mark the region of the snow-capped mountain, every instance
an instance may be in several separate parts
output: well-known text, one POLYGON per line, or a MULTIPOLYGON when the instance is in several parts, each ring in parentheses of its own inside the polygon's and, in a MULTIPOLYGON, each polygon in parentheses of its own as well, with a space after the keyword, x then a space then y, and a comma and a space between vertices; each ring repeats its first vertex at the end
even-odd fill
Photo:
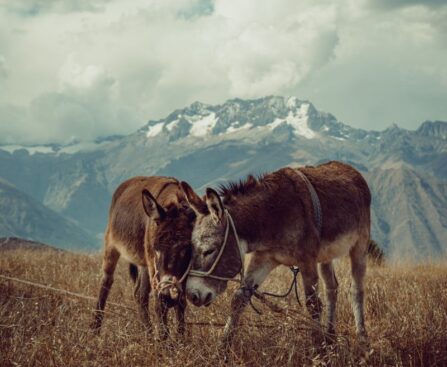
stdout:
MULTIPOLYGON (((225 136, 236 132, 247 131, 258 134, 268 134, 288 129, 293 136, 309 139, 317 139, 321 137, 330 137, 342 140, 352 137, 357 138, 365 138, 368 134, 361 130, 354 129, 337 121, 333 115, 318 111, 309 101, 302 101, 295 97, 287 98, 274 96, 255 100, 232 99, 221 105, 213 106, 196 102, 184 109, 175 111, 162 120, 149 121, 147 125, 140 130, 150 139, 162 135, 168 136, 170 141, 175 141, 187 137, 206 138, 210 136, 225 136)), ((379 135, 375 132, 371 136, 379 135)))
POLYGON ((232 99, 220 105, 209 105, 198 102, 173 112, 163 119, 151 120, 139 130, 127 136, 112 137, 91 142, 76 142, 68 146, 41 149, 36 147, 0 147, 0 175, 28 194, 50 208, 76 221, 83 227, 96 234, 104 230, 111 194, 120 182, 134 175, 170 175, 188 181, 199 190, 232 179, 237 179, 249 173, 259 173, 277 169, 281 166, 315 164, 332 159, 342 160, 352 164, 362 171, 370 184, 373 192, 374 235, 391 254, 408 248, 414 256, 430 254, 427 245, 437 254, 447 251, 447 225, 444 206, 447 201, 447 155, 446 122, 424 122, 417 131, 404 130, 395 125, 383 131, 369 131, 353 128, 337 120, 333 115, 318 110, 311 102, 292 97, 271 96, 252 100, 232 99), (408 194, 396 196, 399 190, 408 194))

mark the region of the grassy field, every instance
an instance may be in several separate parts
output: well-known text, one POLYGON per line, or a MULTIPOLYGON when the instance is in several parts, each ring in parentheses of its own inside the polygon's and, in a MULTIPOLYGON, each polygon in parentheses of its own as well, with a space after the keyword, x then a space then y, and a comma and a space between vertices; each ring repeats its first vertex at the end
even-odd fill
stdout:
MULTIPOLYGON (((366 347, 356 342, 353 319, 349 301, 349 267, 347 262, 341 261, 336 265, 340 286, 337 320, 338 340, 328 347, 314 345, 310 334, 313 327, 304 311, 293 298, 277 302, 285 311, 281 313, 274 313, 264 305, 254 301, 263 314, 259 316, 249 307, 244 313, 241 326, 234 343, 228 365, 267 366, 344 366, 353 365, 394 366, 447 365, 447 262, 437 264, 369 266, 366 283, 366 318, 371 344, 366 347)), ((111 306, 106 308, 105 322, 100 337, 92 335, 89 329, 94 302, 65 296, 51 291, 0 279, 0 366, 207 366, 224 365, 216 354, 222 328, 214 326, 188 325, 188 335, 182 340, 173 333, 171 341, 159 342, 153 337, 146 337, 135 312, 111 306)), ((96 297, 100 279, 100 255, 75 254, 52 251, 9 250, 0 253, 0 274, 16 277, 96 297)), ((209 308, 200 309, 189 306, 187 312, 187 322, 223 323, 228 313, 230 297, 233 287, 209 308)), ((134 308, 132 286, 123 261, 119 266, 109 300, 134 308)), ((291 278, 289 270, 283 267, 272 274, 264 288, 277 293, 287 289, 291 278)))

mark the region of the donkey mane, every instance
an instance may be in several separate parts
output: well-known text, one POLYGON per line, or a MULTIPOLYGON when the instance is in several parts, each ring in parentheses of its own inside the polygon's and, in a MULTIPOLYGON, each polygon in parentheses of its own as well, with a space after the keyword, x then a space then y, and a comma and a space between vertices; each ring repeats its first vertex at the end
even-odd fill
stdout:
POLYGON ((221 184, 218 189, 219 195, 223 197, 224 201, 229 201, 234 197, 246 195, 253 193, 261 189, 272 189, 279 180, 279 177, 283 175, 283 173, 279 171, 272 173, 265 173, 255 176, 251 174, 246 177, 248 178, 235 181, 231 181, 226 184, 221 184))

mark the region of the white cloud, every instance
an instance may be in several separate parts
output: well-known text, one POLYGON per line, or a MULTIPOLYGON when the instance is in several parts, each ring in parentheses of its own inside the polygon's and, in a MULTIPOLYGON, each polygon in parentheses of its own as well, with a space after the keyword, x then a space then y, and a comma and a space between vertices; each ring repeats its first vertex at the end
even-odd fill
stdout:
POLYGON ((390 7, 384 2, 378 5, 370 0, 301 0, 258 1, 252 0, 192 0, 152 1, 140 0, 130 3, 120 0, 87 2, 34 0, 16 2, 14 7, 0 6, 0 140, 10 143, 64 141, 74 138, 86 139, 113 133, 130 133, 150 119, 161 117, 174 109, 197 100, 214 103, 235 97, 254 97, 270 94, 295 94, 304 99, 310 99, 319 107, 356 126, 381 128, 394 121, 413 127, 424 118, 447 118, 447 107, 439 101, 447 99, 446 50, 446 8, 433 1, 426 7, 414 0, 408 2, 396 1, 390 7))
POLYGON ((8 75, 8 66, 5 57, 4 58, 1 54, 0 57, 0 80, 3 79, 5 79, 8 75))

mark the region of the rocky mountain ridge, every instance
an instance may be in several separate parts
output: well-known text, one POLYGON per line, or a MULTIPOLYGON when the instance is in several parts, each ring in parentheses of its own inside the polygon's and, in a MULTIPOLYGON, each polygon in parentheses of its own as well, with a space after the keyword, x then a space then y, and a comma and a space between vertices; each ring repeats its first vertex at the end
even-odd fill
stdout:
POLYGON ((27 148, 11 150, 0 147, 0 175, 37 200, 52 209, 75 220, 89 231, 96 234, 104 230, 111 194, 121 181, 135 175, 170 175, 188 181, 199 190, 226 180, 239 178, 249 173, 261 173, 289 165, 295 166, 318 163, 333 159, 346 161, 360 169, 367 179, 373 192, 374 235, 386 248, 387 253, 391 254, 403 244, 416 257, 430 254, 422 248, 427 245, 436 253, 445 253, 447 245, 444 223, 438 218, 443 212, 436 209, 444 202, 447 177, 447 141, 445 137, 447 122, 426 121, 415 131, 402 129, 395 125, 383 131, 369 131, 353 128, 339 121, 331 114, 319 111, 309 102, 293 97, 271 96, 252 100, 232 99, 220 105, 209 105, 197 102, 182 109, 176 110, 163 119, 149 121, 144 127, 129 135, 96 141, 83 148, 80 141, 75 148, 61 147, 55 152, 29 152, 27 148), (393 196, 383 200, 401 187, 417 187, 416 191, 409 190, 406 199, 412 205, 405 208, 403 198, 392 206, 393 196), (406 220, 391 209, 398 204, 410 214, 406 220), (411 229, 393 233, 395 227, 411 229), (418 212, 431 219, 423 222, 418 212), (411 196, 415 193, 424 193, 417 198, 411 196), (405 220, 412 225, 406 227, 402 224, 405 220), (426 240, 434 244, 417 243, 426 240))

